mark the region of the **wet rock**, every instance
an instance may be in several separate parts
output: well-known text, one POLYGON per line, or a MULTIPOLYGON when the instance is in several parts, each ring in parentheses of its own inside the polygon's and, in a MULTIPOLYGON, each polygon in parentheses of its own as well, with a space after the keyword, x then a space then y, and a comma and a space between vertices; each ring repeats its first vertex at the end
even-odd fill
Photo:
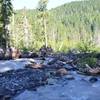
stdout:
POLYGON ((44 57, 50 55, 53 51, 54 50, 50 47, 48 47, 42 46, 39 51, 40 55, 40 56, 44 57))
POLYGON ((88 67, 83 68, 85 67, 81 68, 79 68, 77 72, 81 74, 81 73, 84 74, 95 76, 95 75, 99 75, 100 73, 100 68, 98 67, 94 68, 88 67))
POLYGON ((56 63, 58 59, 56 58, 52 58, 52 60, 48 61, 48 63, 46 64, 51 65, 56 63))
POLYGON ((23 51, 21 54, 20 58, 37 58, 38 56, 38 54, 34 52, 27 51, 23 51))
POLYGON ((54 85, 57 80, 52 78, 49 78, 48 81, 48 85, 54 85))
POLYGON ((11 99, 11 95, 13 95, 11 91, 7 89, 1 87, 0 90, 0 100, 10 100, 11 99))
POLYGON ((19 58, 21 54, 19 50, 20 49, 14 48, 12 48, 11 51, 12 55, 11 53, 12 59, 16 59, 17 58, 18 59, 19 58))
POLYGON ((20 57, 23 58, 30 58, 30 52, 26 52, 28 51, 24 52, 26 51, 22 52, 20 57))
POLYGON ((43 68, 48 69, 55 70, 57 70, 64 67, 57 65, 59 64, 53 64, 51 65, 43 65, 43 68))
POLYGON ((95 77, 92 77, 88 80, 92 83, 94 83, 98 81, 99 80, 95 77))
POLYGON ((97 57, 100 61, 100 53, 97 53, 96 55, 96 59, 97 57))
POLYGON ((0 60, 3 60, 5 56, 4 53, 4 51, 1 47, 0 50, 0 60))
POLYGON ((33 64, 29 64, 25 65, 25 68, 29 68, 38 69, 43 68, 43 65, 42 64, 34 63, 33 64))
POLYGON ((3 95, 12 95, 12 94, 14 95, 21 92, 23 90, 33 88, 33 89, 37 87, 45 84, 47 79, 47 77, 45 73, 43 71, 35 69, 36 70, 28 69, 19 69, 21 70, 11 71, 4 73, 3 74, 0 78, 0 93, 3 93, 3 95), (10 90, 8 92, 4 89, 10 90), (4 92, 1 91, 3 90, 4 92))
POLYGON ((8 60, 12 59, 12 49, 11 48, 7 48, 5 55, 5 59, 8 60))
POLYGON ((38 54, 34 52, 30 52, 30 56, 29 54, 30 58, 36 58, 40 56, 38 54))
POLYGON ((20 49, 18 49, 14 47, 9 47, 6 51, 5 58, 6 60, 19 58, 21 54, 19 50, 20 49))
POLYGON ((99 66, 100 68, 100 60, 97 61, 97 66, 99 66))
POLYGON ((62 66, 66 65, 66 63, 58 60, 56 63, 57 64, 60 66, 62 66))
POLYGON ((3 97, 3 100, 11 100, 11 96, 9 95, 7 95, 3 97))
POLYGON ((64 67, 65 68, 68 70, 75 70, 76 68, 77 67, 73 67, 73 66, 69 64, 65 64, 64 67))
POLYGON ((89 69, 89 74, 93 75, 97 75, 100 74, 100 68, 98 66, 97 68, 93 68, 89 69))
POLYGON ((59 69, 56 71, 56 75, 59 76, 63 76, 68 74, 68 71, 64 68, 60 68, 62 69, 59 69))
POLYGON ((74 80, 75 79, 73 75, 66 75, 66 77, 64 77, 68 80, 74 80))
POLYGON ((0 100, 3 100, 3 95, 0 95, 0 100))

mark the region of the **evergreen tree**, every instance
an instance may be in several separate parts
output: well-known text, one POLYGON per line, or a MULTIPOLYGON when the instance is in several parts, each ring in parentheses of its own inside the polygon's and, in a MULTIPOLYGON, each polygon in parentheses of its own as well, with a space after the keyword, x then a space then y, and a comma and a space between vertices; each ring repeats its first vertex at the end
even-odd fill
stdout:
POLYGON ((1 17, 0 15, 0 23, 2 23, 0 29, 0 35, 1 37, 0 46, 5 49, 10 45, 9 42, 9 30, 10 18, 13 12, 13 7, 11 1, 12 0, 0 0, 1 6, 1 7, 0 11, 1 9, 0 13, 1 17))
POLYGON ((48 38, 47 33, 47 17, 48 15, 47 10, 47 6, 48 0, 40 0, 38 6, 38 10, 40 13, 39 17, 41 20, 42 27, 42 31, 44 35, 45 41, 45 45, 47 48, 48 45, 47 36, 48 38))

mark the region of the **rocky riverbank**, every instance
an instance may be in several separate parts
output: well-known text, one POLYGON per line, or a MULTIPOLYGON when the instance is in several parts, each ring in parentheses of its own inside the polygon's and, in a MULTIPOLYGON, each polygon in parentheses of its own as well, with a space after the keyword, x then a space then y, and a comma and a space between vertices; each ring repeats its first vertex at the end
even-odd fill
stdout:
MULTIPOLYGON (((97 92, 99 89, 96 91, 96 88, 93 90, 93 87, 90 86, 96 83, 100 83, 99 82, 100 78, 96 75, 99 75, 99 61, 99 57, 95 55, 94 57, 93 55, 93 60, 94 58, 96 59, 96 63, 92 63, 96 66, 98 66, 98 67, 91 67, 88 62, 84 61, 81 63, 80 59, 87 58, 91 57, 92 59, 91 54, 77 54, 70 52, 66 54, 64 53, 57 53, 59 54, 50 53, 46 54, 46 53, 47 52, 42 50, 40 54, 36 57, 32 58, 23 58, 12 60, 1 60, 0 63, 0 100, 25 100, 25 99, 23 96, 23 93, 25 93, 24 95, 26 95, 26 93, 28 93, 28 98, 31 94, 30 92, 24 92, 24 91, 33 91, 37 93, 37 89, 39 89, 41 85, 44 89, 45 91, 45 86, 47 87, 53 85, 57 90, 56 92, 57 92, 56 98, 49 99, 49 97, 43 100, 67 100, 65 99, 67 98, 64 94, 64 99, 60 98, 58 95, 58 88, 60 88, 61 90, 59 90, 61 93, 62 87, 65 86, 66 88, 66 89, 68 88, 69 93, 69 88, 71 88, 73 92, 73 89, 77 90, 77 89, 73 87, 73 86, 77 86, 83 89, 85 94, 86 88, 87 87, 89 86, 89 91, 91 91, 92 90, 97 92), (57 87, 57 89, 55 86, 59 84, 61 87, 57 87), (86 75, 92 75, 90 76, 84 76, 86 75), (81 74, 86 74, 84 75, 79 75, 81 74), (70 85, 68 84, 67 86, 67 83, 70 83, 70 85), (22 97, 20 96, 21 94, 22 92, 22 97), (72 84, 72 88, 71 85, 71 83, 72 84), (85 90, 84 88, 85 86, 85 90)), ((98 99, 88 99, 81 97, 83 98, 79 99, 79 97, 75 96, 76 99, 74 99, 74 95, 72 93, 73 98, 72 99, 71 95, 68 95, 68 100, 100 100, 98 99)), ((49 87, 48 92, 50 91, 50 93, 52 89, 49 87)), ((34 100, 40 100, 40 98, 36 97, 38 99, 35 99, 34 100)), ((93 93, 88 92, 92 95, 93 93)), ((65 92, 66 90, 62 92, 64 92, 66 94, 65 92)), ((98 87, 98 84, 97 85, 96 87, 98 87)), ((47 92, 46 95, 48 95, 47 92)), ((76 95, 80 96, 77 94, 76 94, 76 95)), ((26 100, 29 100, 29 99, 26 99, 26 100)), ((33 100, 33 99, 30 99, 31 100, 33 100)))

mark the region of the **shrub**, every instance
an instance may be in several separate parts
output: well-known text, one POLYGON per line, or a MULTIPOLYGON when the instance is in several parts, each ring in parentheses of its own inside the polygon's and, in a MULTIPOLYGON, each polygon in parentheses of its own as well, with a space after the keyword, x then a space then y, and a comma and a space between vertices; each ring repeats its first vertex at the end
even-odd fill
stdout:
POLYGON ((91 68, 96 66, 97 60, 97 58, 92 57, 88 57, 86 58, 81 58, 79 61, 78 66, 81 67, 86 67, 86 64, 88 64, 91 68))
POLYGON ((80 41, 80 44, 79 42, 77 46, 80 52, 86 52, 84 53, 89 52, 87 53, 91 52, 95 52, 95 49, 93 48, 96 48, 95 42, 94 44, 92 40, 87 40, 89 39, 80 41))

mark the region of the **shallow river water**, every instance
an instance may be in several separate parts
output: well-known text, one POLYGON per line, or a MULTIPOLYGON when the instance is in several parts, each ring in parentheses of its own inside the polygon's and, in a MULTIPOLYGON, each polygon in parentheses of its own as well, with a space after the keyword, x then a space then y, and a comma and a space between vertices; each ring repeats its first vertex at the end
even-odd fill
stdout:
POLYGON ((91 77, 84 76, 78 75, 74 75, 75 79, 73 80, 67 80, 65 75, 62 79, 51 79, 48 81, 52 84, 41 87, 38 88, 37 91, 27 91, 27 90, 25 91, 21 94, 14 98, 14 100, 100 100, 100 79, 98 76, 98 81, 94 83, 89 82, 89 80, 91 77))
MULTIPOLYGON (((61 78, 48 79, 48 85, 38 87, 36 91, 30 91, 26 90, 20 94, 13 98, 13 100, 100 100, 100 79, 99 75, 98 77, 95 77, 99 80, 97 81, 93 83, 92 83, 89 81, 92 76, 86 76, 78 74, 74 71, 72 71, 71 70, 70 75, 74 77, 74 79, 71 79, 69 80, 67 75, 61 78)), ((21 60, 2 61, 0 61, 0 72, 4 72, 8 70, 24 68, 25 64, 30 63, 30 60, 25 59, 21 59, 21 60)))

